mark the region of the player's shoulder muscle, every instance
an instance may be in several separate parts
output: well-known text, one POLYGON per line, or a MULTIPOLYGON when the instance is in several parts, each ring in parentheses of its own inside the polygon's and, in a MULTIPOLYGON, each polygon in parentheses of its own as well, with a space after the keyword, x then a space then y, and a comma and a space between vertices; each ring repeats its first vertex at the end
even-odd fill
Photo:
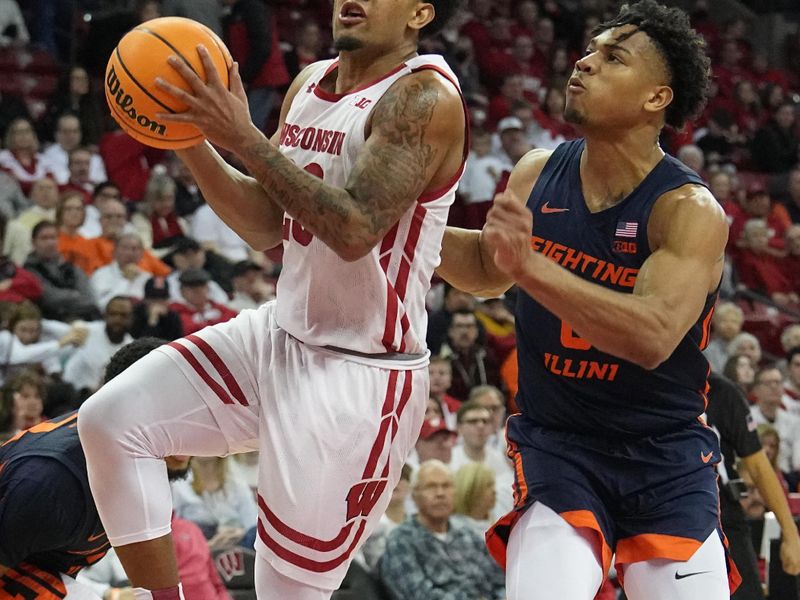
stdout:
POLYGON ((534 149, 525 154, 514 167, 509 178, 507 189, 513 193, 516 198, 522 203, 526 203, 535 184, 544 167, 552 154, 552 150, 540 149, 534 149))

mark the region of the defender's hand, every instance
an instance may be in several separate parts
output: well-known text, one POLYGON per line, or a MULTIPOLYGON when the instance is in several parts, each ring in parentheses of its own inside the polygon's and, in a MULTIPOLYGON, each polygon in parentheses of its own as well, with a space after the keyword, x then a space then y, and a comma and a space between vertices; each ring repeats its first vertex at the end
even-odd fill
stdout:
POLYGON ((493 258, 498 269, 515 279, 522 274, 526 265, 532 254, 530 242, 533 222, 533 217, 531 213, 516 197, 512 192, 506 191, 496 196, 493 205, 488 214, 486 223, 481 234, 482 241, 493 258))

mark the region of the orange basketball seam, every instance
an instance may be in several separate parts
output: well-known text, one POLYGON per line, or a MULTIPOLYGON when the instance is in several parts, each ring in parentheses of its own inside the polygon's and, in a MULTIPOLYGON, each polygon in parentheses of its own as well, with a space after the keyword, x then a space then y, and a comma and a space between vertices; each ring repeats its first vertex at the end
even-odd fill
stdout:
POLYGON ((151 35, 158 39, 179 56, 182 61, 199 77, 203 79, 184 55, 167 40, 157 33, 145 27, 138 27, 137 30, 142 31, 151 35))
POLYGON ((118 47, 114 50, 120 65, 131 80, 141 91, 160 106, 170 112, 174 114, 176 111, 165 104, 149 92, 130 71, 125 64, 122 58, 118 47))

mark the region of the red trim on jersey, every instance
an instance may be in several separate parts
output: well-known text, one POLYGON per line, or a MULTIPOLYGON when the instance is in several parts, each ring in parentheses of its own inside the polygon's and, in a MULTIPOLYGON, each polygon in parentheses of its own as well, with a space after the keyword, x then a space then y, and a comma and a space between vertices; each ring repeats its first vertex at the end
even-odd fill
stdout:
POLYGON ((225 404, 232 404, 235 402, 222 387, 210 376, 190 350, 182 345, 177 340, 167 344, 178 351, 189 364, 193 367, 196 372, 208 386, 219 398, 225 404))
POLYGON ((715 307, 713 304, 702 324, 702 338, 699 345, 700 351, 705 350, 708 345, 710 336, 710 328, 711 320, 715 311, 715 307))
POLYGON ((202 352, 217 371, 221 377, 231 395, 243 406, 249 406, 248 402, 245 396, 234 377, 223 360, 208 343, 208 342, 194 334, 187 335, 185 339, 192 341, 202 352))
POLYGON ((382 341, 383 345, 388 352, 394 352, 394 342, 397 317, 400 304, 397 294, 392 285, 387 278, 387 303, 385 325, 384 333, 382 341))
POLYGON ((328 572, 338 567, 351 557, 351 555, 363 535, 366 524, 366 519, 363 519, 360 524, 355 536, 351 544, 342 554, 335 558, 327 561, 317 561, 299 555, 283 547, 268 534, 260 521, 258 524, 258 532, 259 536, 266 546, 277 555, 281 559, 303 569, 317 573, 328 572))
POLYGON ((338 67, 338 58, 327 70, 314 88, 314 94, 320 99, 331 102, 337 102, 346 96, 358 93, 369 88, 394 75, 406 67, 406 63, 402 63, 384 75, 368 83, 348 92, 340 94, 329 92, 323 89, 320 84, 323 79, 329 75, 332 71, 338 67))
POLYGON ((449 181, 443 186, 434 190, 424 193, 417 201, 421 203, 426 203, 440 198, 446 194, 459 180, 464 172, 470 149, 470 136, 469 111, 466 101, 457 82, 445 71, 439 67, 431 64, 432 65, 423 65, 412 70, 412 74, 425 70, 433 70, 446 79, 455 87, 461 100, 464 111, 465 131, 464 147, 462 153, 462 162, 460 167, 449 181))
MULTIPOLYGON (((393 443, 399 430, 399 421, 411 395, 413 379, 413 371, 404 371, 405 379, 399 402, 395 413, 395 417, 392 421, 392 433, 390 439, 390 445, 393 443)), ((390 461, 387 460, 380 478, 387 478, 389 473, 390 465, 390 461)))
POLYGON ((399 266, 398 275, 394 285, 396 291, 400 302, 404 301, 407 289, 408 278, 410 273, 411 265, 413 262, 422 227, 427 210, 422 204, 417 204, 412 216, 403 250, 404 255, 399 266))

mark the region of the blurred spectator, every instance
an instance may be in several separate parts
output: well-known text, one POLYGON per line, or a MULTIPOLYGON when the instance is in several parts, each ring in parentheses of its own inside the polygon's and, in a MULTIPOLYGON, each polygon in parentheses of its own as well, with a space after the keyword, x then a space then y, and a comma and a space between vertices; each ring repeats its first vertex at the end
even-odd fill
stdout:
POLYGON ((714 79, 717 80, 722 94, 727 97, 731 97, 733 94, 735 82, 747 76, 747 74, 741 67, 743 55, 739 44, 736 40, 730 39, 723 42, 718 59, 713 66, 714 79))
POLYGON ((507 307, 505 303, 505 296, 497 298, 487 298, 478 303, 474 312, 486 336, 487 346, 493 350, 497 359, 501 364, 516 346, 516 336, 514 315, 507 307))
POLYGON ((567 140, 575 138, 577 134, 573 126, 564 120, 565 100, 565 92, 560 88, 550 87, 546 93, 540 109, 534 110, 534 116, 536 120, 542 128, 550 133, 553 138, 559 137, 567 140))
POLYGON ((442 344, 446 341, 447 333, 454 311, 475 311, 476 299, 471 295, 445 283, 444 288, 444 300, 442 308, 429 314, 427 337, 427 344, 433 357, 440 353, 442 344))
POLYGON ((0 0, 0 48, 5 48, 12 45, 17 46, 24 46, 31 40, 22 14, 16 0, 0 0))
POLYGON ((99 152, 104 162, 109 179, 118 183, 123 197, 137 203, 142 197, 152 169, 164 159, 165 151, 144 145, 130 137, 115 125, 113 129, 103 134, 99 144, 99 152))
POLYGON ((13 219, 21 211, 30 206, 30 203, 23 193, 19 184, 13 177, 0 169, 0 214, 2 214, 6 221, 13 219))
POLYGON ((516 102, 528 100, 525 95, 524 83, 521 75, 511 74, 505 77, 500 88, 500 93, 491 99, 488 109, 488 124, 491 126, 499 125, 500 121, 511 115, 512 108, 516 102))
POLYGON ((25 101, 21 96, 7 92, 0 92, 0 134, 4 139, 11 122, 19 118, 32 122, 33 120, 25 101))
POLYGON ((61 196, 56 211, 56 224, 58 228, 58 245, 59 253, 69 262, 75 265, 86 273, 94 266, 94 257, 87 255, 85 251, 86 239, 79 234, 79 229, 83 223, 86 213, 86 209, 81 195, 77 193, 68 193, 61 196))
POLYGON ((238 312, 247 309, 255 309, 264 303, 275 298, 275 286, 265 280, 264 270, 254 262, 247 260, 236 263, 233 267, 232 280, 234 292, 233 299, 227 303, 228 307, 238 312))
POLYGON ((458 468, 451 468, 455 472, 454 483, 455 491, 454 514, 464 516, 479 535, 483 536, 492 523, 491 518, 496 499, 496 492, 495 473, 485 464, 477 462, 470 462, 458 468))
POLYGON ((789 171, 785 196, 782 200, 793 223, 800 224, 800 165, 789 171))
POLYGON ((452 385, 452 366, 449 358, 436 355, 432 355, 429 363, 430 393, 430 397, 438 406, 440 415, 451 429, 455 429, 457 422, 457 414, 458 410, 461 405, 461 401, 448 394, 447 391, 452 385))
MULTIPOLYGON (((87 274, 91 274, 98 268, 110 264, 114 259, 114 254, 117 238, 126 233, 126 229, 129 223, 127 219, 128 215, 125 205, 120 201, 112 199, 107 199, 100 210, 101 235, 78 244, 74 251, 83 255, 80 259, 81 267, 85 262, 87 274)), ((142 270, 157 276, 166 276, 170 271, 169 267, 150 252, 144 248, 138 265, 142 270)))
POLYGON ((738 150, 747 140, 741 133, 730 111, 724 108, 716 108, 710 115, 707 124, 707 128, 703 131, 699 131, 695 140, 696 145, 705 153, 707 164, 724 164, 738 162, 737 154, 738 150))
POLYGON ((4 384, 2 390, 2 400, 4 407, 0 413, 11 414, 11 427, 13 433, 26 430, 47 419, 43 415, 45 387, 40 375, 35 370, 27 370, 17 374, 4 384))
POLYGON ((284 55, 286 67, 291 78, 293 79, 307 66, 324 58, 323 52, 324 42, 319 24, 313 21, 308 21, 303 23, 296 35, 295 43, 288 52, 284 55))
POLYGON ((207 326, 224 322, 236 316, 236 312, 221 304, 209 299, 209 286, 210 276, 205 270, 192 268, 182 272, 179 280, 181 293, 184 299, 182 302, 174 302, 170 305, 171 309, 180 315, 184 335, 192 334, 207 326))
POLYGON ((9 222, 5 232, 3 248, 4 253, 12 259, 15 263, 20 264, 24 262, 31 250, 31 234, 34 226, 44 220, 54 220, 59 197, 58 189, 55 181, 49 177, 45 177, 33 183, 30 194, 32 205, 23 211, 14 219, 9 222))
POLYGON ((496 140, 495 147, 496 157, 501 161, 504 171, 510 171, 516 163, 519 156, 518 147, 527 144, 526 135, 526 129, 522 120, 514 116, 510 116, 501 120, 497 126, 496 140))
POLYGON ((141 240, 137 234, 123 234, 116 238, 113 254, 113 262, 94 271, 90 279, 90 284, 99 305, 104 307, 114 296, 124 296, 136 300, 141 300, 144 296, 144 287, 151 275, 140 268, 137 264, 141 261, 144 250, 141 240))
POLYGON ((227 274, 227 264, 219 265, 226 262, 212 252, 207 252, 192 238, 183 238, 177 242, 171 256, 174 269, 166 279, 169 290, 171 302, 185 302, 181 289, 180 278, 182 273, 190 269, 202 269, 212 277, 208 283, 209 289, 209 299, 217 303, 228 305, 229 299, 227 294, 216 279, 221 279, 222 274, 227 274))
POLYGON ((571 60, 568 49, 563 46, 558 46, 553 50, 549 65, 548 80, 547 88, 566 89, 567 83, 573 72, 574 62, 571 60))
POLYGON ((699 174, 702 174, 705 166, 705 158, 702 150, 697 146, 693 144, 687 144, 679 149, 677 156, 678 159, 689 168, 699 174))
POLYGON ((754 383, 756 366, 748 355, 740 354, 738 355, 731 355, 727 360, 721 372, 726 378, 734 382, 739 388, 745 397, 749 397, 750 392, 754 383))
POLYGON ((161 0, 160 14, 164 16, 175 16, 187 18, 200 22, 209 28, 221 38, 223 34, 221 18, 222 18, 222 9, 219 0, 161 0))
POLYGON ((255 256, 251 251, 249 247, 213 210, 209 205, 205 204, 196 210, 192 220, 191 237, 197 240, 204 249, 218 253, 231 262, 236 262, 250 258, 255 260, 255 256))
POLYGON ((781 264, 783 273, 789 283, 791 289, 796 293, 800 293, 800 224, 795 224, 788 228, 785 235, 785 243, 787 255, 781 259, 781 264))
POLYGON ((83 194, 85 203, 88 205, 92 202, 93 198, 94 185, 90 179, 90 172, 92 155, 91 151, 83 147, 76 147, 69 152, 68 157, 68 166, 69 176, 68 180, 65 184, 60 186, 62 193, 68 191, 76 191, 83 194))
POLYGON ((132 304, 130 298, 116 297, 107 302, 103 321, 96 321, 85 324, 89 332, 86 344, 75 352, 65 363, 63 379, 72 384, 76 390, 92 393, 98 389, 103 380, 103 372, 108 361, 116 351, 133 340, 129 332, 131 324, 132 304))
POLYGON ((762 106, 763 106, 762 121, 765 121, 770 115, 774 114, 777 109, 786 102, 786 96, 783 86, 772 83, 768 83, 763 86, 760 94, 762 106))
POLYGON ((787 353, 794 348, 800 347, 800 323, 794 323, 785 327, 781 334, 780 338, 781 346, 784 352, 787 353))
MULTIPOLYGON (((79 148, 82 142, 81 124, 79 119, 74 113, 67 113, 59 116, 56 123, 55 138, 55 143, 51 144, 43 153, 52 166, 56 180, 59 185, 67 184, 70 179, 69 161, 71 152, 79 148)), ((88 174, 88 181, 92 184, 98 184, 108 179, 102 159, 98 154, 90 152, 90 160, 88 174)))
POLYGON ((83 325, 64 326, 60 331, 54 331, 56 339, 42 340, 43 323, 39 309, 30 302, 23 302, 16 306, 9 323, 9 330, 0 330, 0 354, 3 358, 0 364, 0 381, 4 381, 14 374, 30 366, 44 365, 45 371, 60 371, 60 357, 64 354, 64 350, 82 345, 87 339, 88 332, 83 325))
POLYGON ((465 310, 454 313, 448 331, 448 343, 442 347, 441 354, 450 357, 453 369, 453 381, 449 393, 458 399, 463 401, 467 398, 472 387, 483 384, 489 384, 498 387, 502 386, 499 371, 499 366, 493 351, 479 341, 479 331, 477 319, 474 313, 465 310))
POLYGON ((182 161, 174 154, 169 163, 169 172, 175 184, 175 210, 178 215, 185 218, 190 219, 196 210, 205 203, 204 199, 191 172, 182 161))
POLYGON ((756 132, 751 145, 752 162, 758 170, 773 173, 785 173, 798 163, 798 151, 800 147, 800 140, 795 130, 796 115, 794 105, 790 103, 785 103, 776 110, 772 118, 756 132))
POLYGON ((418 514, 397 527, 389 536, 383 558, 380 563, 381 578, 396 600, 418 600, 424 598, 433 598, 435 594, 443 598, 482 598, 488 600, 502 600, 505 596, 503 572, 488 555, 481 535, 463 519, 453 516, 454 502, 454 485, 453 476, 445 465, 438 461, 430 461, 422 464, 412 477, 412 496, 418 508, 418 514))
POLYGON ((183 331, 180 316, 174 311, 169 308, 169 290, 165 279, 161 277, 152 277, 145 284, 143 301, 134 305, 131 330, 131 335, 135 338, 150 336, 172 341, 183 336, 183 331))
POLYGON ((185 600, 232 600, 221 579, 207 542, 201 529, 195 524, 188 520, 179 518, 173 513, 171 522, 172 536, 178 568, 178 573, 182 586, 182 594, 185 600))
POLYGON ((753 390, 757 404, 751 407, 751 414, 756 424, 771 424, 779 434, 781 441, 778 461, 781 471, 788 473, 798 470, 800 466, 800 418, 788 413, 781 405, 783 390, 783 377, 780 372, 775 366, 770 365, 760 369, 756 375, 753 390))
POLYGON ((453 472, 457 472, 464 465, 472 462, 485 464, 497 475, 504 473, 510 469, 510 464, 502 452, 495 446, 488 443, 491 436, 494 432, 494 422, 491 412, 475 400, 469 400, 461 405, 457 413, 458 425, 459 443, 453 450, 450 465, 453 472))
POLYGON ((767 509, 766 504, 760 492, 754 482, 749 472, 740 465, 737 470, 747 491, 747 493, 740 498, 740 504, 748 520, 754 522, 763 521, 767 509))
MULTIPOLYGON (((8 256, 0 255, 0 303, 4 302, 17 303, 27 299, 34 302, 38 301, 42 294, 42 285, 32 273, 14 263, 8 256)), ((0 241, 6 228, 5 218, 0 215, 0 241)))
POLYGON ((114 548, 111 547, 103 558, 97 562, 81 570, 76 576, 76 580, 95 591, 104 600, 135 600, 133 589, 114 548))
POLYGON ((257 128, 264 131, 280 88, 288 84, 290 80, 280 47, 276 23, 272 5, 258 0, 223 0, 231 10, 224 20, 226 42, 233 58, 240 66, 240 74, 247 93, 251 117, 257 128))
POLYGON ((406 463, 401 470, 400 478, 393 491, 387 508, 373 531, 366 540, 360 551, 361 558, 369 571, 377 573, 379 562, 385 551, 387 539, 391 532, 406 519, 406 510, 405 506, 410 492, 410 482, 412 470, 406 463))
MULTIPOLYGON (((758 424, 757 431, 763 449, 779 480, 785 492, 789 493, 789 487, 786 480, 785 475, 781 469, 779 460, 780 458, 781 438, 776 428, 769 424, 758 424)), ((748 484, 748 491, 751 489, 748 484)))
POLYGON ((734 115, 738 128, 744 135, 750 138, 763 121, 761 101, 756 91, 754 84, 749 79, 743 79, 736 82, 734 88, 734 104, 736 108, 734 115))
POLYGON ((737 256, 737 268, 741 282, 749 289, 768 296, 776 303, 782 305, 788 305, 797 304, 800 300, 797 293, 792 290, 790 283, 784 274, 780 262, 781 258, 780 251, 770 248, 769 243, 770 232, 765 219, 751 219, 746 222, 741 240, 742 247, 737 256))
POLYGON ((161 173, 157 173, 152 175, 148 182, 141 208, 143 212, 134 214, 131 221, 136 228, 146 248, 152 248, 155 255, 161 257, 167 254, 176 242, 187 235, 189 224, 176 213, 176 184, 170 176, 161 173))
POLYGON ((53 222, 43 221, 34 226, 32 234, 33 250, 25 262, 25 267, 39 279, 43 287, 43 291, 40 303, 44 317, 64 321, 76 319, 95 320, 101 317, 87 276, 81 269, 63 259, 58 250, 58 230, 53 222))
POLYGON ((742 332, 734 337, 729 344, 728 351, 729 355, 732 356, 743 354, 749 357, 755 369, 761 364, 762 358, 762 350, 760 342, 756 336, 748 332, 742 332))
MULTIPOLYGON (((91 203, 86 203, 84 194, 82 194, 85 206, 85 216, 78 233, 83 237, 87 239, 102 236, 102 228, 100 222, 100 213, 104 205, 107 200, 113 200, 122 201, 122 195, 119 186, 111 181, 104 181, 95 186, 91 196, 91 203)), ((135 231, 131 226, 130 231, 135 231)))
POLYGON ((512 27, 512 33, 515 35, 525 35, 532 38, 535 36, 537 23, 539 16, 539 7, 537 3, 532 0, 524 0, 516 4, 516 17, 514 25, 512 27))
POLYGON ((424 421, 413 453, 408 457, 407 462, 413 469, 429 460, 437 460, 448 466, 451 461, 453 447, 456 441, 457 432, 449 428, 443 419, 433 418, 424 421))
POLYGON ((490 133, 484 130, 474 131, 472 138, 471 150, 467 160, 464 176, 459 187, 459 192, 465 204, 465 212, 464 227, 471 229, 481 229, 486 219, 486 215, 492 204, 496 187, 501 176, 506 167, 503 161, 491 154, 492 146, 492 137, 490 133))
POLYGON ((795 408, 800 402, 800 346, 796 346, 788 351, 786 357, 787 366, 786 377, 784 383, 784 395, 790 397, 795 403, 795 408))
POLYGON ((471 40, 473 48, 478 49, 488 48, 491 40, 489 30, 493 5, 492 0, 471 0, 469 3, 469 14, 467 18, 467 22, 462 26, 460 33, 471 40))
POLYGON ((711 340, 703 353, 710 364, 712 371, 721 374, 729 357, 728 350, 729 344, 741 331, 744 320, 744 314, 741 308, 732 302, 718 302, 711 320, 711 340))
POLYGON ((103 130, 104 114, 91 88, 91 81, 86 69, 78 65, 74 65, 65 70, 54 93, 50 99, 47 112, 43 118, 41 130, 49 140, 51 135, 57 130, 56 124, 59 116, 66 113, 76 114, 80 122, 82 134, 82 143, 88 146, 92 146, 98 144, 103 130))
POLYGON ((23 118, 17 118, 10 123, 4 137, 4 150, 0 150, 0 168, 6 171, 16 179, 25 195, 29 195, 33 183, 47 176, 52 176, 54 169, 43 155, 39 151, 39 142, 31 122, 23 118))
POLYGON ((257 520, 257 510, 254 498, 246 482, 238 477, 228 466, 229 458, 203 457, 193 457, 191 463, 191 473, 189 479, 174 482, 172 486, 175 514, 196 524, 204 533, 212 550, 217 550, 236 545, 248 530, 256 526, 257 520))
POLYGON ((495 386, 477 386, 470 391, 469 402, 475 402, 489 411, 491 416, 490 434, 488 445, 497 449, 502 452, 504 457, 507 447, 505 436, 505 428, 506 416, 505 399, 503 393, 495 386))

